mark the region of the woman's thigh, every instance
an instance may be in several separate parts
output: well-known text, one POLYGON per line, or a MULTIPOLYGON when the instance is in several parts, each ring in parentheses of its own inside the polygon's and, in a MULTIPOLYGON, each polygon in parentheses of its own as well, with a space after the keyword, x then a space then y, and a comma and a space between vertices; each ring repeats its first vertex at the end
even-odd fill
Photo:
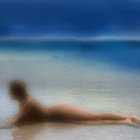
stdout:
POLYGON ((83 110, 73 106, 65 104, 59 104, 52 106, 48 108, 48 109, 50 113, 52 118, 53 117, 58 118, 63 120, 63 119, 67 120, 80 121, 89 120, 93 120, 93 119, 95 115, 95 114, 92 113, 85 110, 83 110))

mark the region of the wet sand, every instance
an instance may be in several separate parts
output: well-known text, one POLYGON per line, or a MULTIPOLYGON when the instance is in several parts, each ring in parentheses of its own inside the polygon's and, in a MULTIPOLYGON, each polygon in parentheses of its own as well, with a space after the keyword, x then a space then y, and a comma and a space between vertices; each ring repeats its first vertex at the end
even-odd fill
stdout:
MULTIPOLYGON (((97 125, 75 124, 71 123, 49 122, 45 122, 47 123, 42 123, 29 125, 25 125, 20 127, 16 127, 8 129, 0 130, 0 137, 1 137, 5 140, 41 140, 48 139, 55 140, 59 139, 64 140, 78 140, 76 139, 83 140, 92 140, 93 138, 96 140, 103 140, 107 139, 112 140, 112 139, 117 140, 139 140, 140 138, 140 132, 139 134, 140 129, 125 125, 97 125)), ((140 113, 138 109, 140 105, 139 101, 136 103, 134 102, 139 100, 138 95, 134 100, 134 96, 132 99, 130 94, 128 97, 125 97, 126 101, 125 102, 121 99, 121 95, 114 96, 114 97, 106 93, 106 95, 101 98, 94 90, 94 95, 92 90, 83 90, 83 91, 79 89, 67 89, 63 90, 57 89, 58 90, 50 89, 45 89, 47 90, 42 90, 42 92, 39 90, 35 90, 34 93, 34 97, 47 106, 48 105, 63 101, 64 102, 70 103, 74 105, 90 111, 98 113, 103 112, 113 112, 122 113, 128 115, 130 115, 135 114, 140 116, 140 113), (36 93, 41 92, 40 96, 36 93), (82 97, 80 96, 82 93, 82 97)), ((15 111, 13 110, 13 112, 17 112, 15 111)), ((14 103, 13 106, 14 108, 14 103)))

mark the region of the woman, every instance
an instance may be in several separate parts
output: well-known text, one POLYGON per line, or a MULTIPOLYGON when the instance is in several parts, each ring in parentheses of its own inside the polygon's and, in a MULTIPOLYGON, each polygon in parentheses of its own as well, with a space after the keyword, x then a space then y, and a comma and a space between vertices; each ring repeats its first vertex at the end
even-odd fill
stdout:
POLYGON ((55 121, 72 122, 76 123, 77 122, 93 122, 93 124, 104 124, 102 123, 109 124, 127 124, 135 126, 139 126, 140 124, 140 120, 139 118, 135 116, 131 116, 131 117, 118 114, 111 113, 95 114, 89 112, 84 110, 82 110, 73 106, 65 104, 59 104, 52 106, 46 107, 37 102, 37 101, 30 96, 29 96, 26 84, 23 81, 19 80, 14 80, 9 83, 9 93, 12 99, 14 99, 19 102, 20 107, 20 111, 16 118, 13 121, 6 125, 0 127, 0 128, 4 128, 15 125, 20 125, 24 123, 29 123, 45 121, 55 121))

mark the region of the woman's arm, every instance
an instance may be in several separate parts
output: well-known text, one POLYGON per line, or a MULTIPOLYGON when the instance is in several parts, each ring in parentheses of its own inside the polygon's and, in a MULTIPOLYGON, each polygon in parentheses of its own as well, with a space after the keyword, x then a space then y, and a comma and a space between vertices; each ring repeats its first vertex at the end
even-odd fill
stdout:
POLYGON ((14 126, 13 122, 11 122, 0 126, 0 129, 4 129, 9 128, 15 127, 14 126))
POLYGON ((31 110, 32 110, 33 104, 32 102, 26 102, 21 109, 19 114, 17 116, 13 122, 13 124, 18 125, 22 123, 23 120, 24 122, 24 117, 25 119, 31 110))
POLYGON ((32 103, 27 103, 29 102, 25 103, 20 112, 14 120, 6 124, 0 126, 0 129, 4 129, 13 127, 15 125, 20 125, 24 119, 28 114, 31 110, 32 108, 32 103))

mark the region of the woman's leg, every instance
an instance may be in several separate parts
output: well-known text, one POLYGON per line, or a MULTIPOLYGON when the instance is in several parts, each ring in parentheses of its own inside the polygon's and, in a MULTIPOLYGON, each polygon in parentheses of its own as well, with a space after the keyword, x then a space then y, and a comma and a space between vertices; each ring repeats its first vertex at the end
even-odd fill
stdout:
POLYGON ((96 116, 98 120, 125 120, 129 117, 127 116, 114 113, 103 113, 102 114, 98 114, 94 115, 96 116))
POLYGON ((92 121, 107 120, 118 121, 125 120, 130 117, 122 115, 119 114, 111 113, 110 113, 94 114, 90 112, 83 110, 80 109, 72 106, 63 104, 58 104, 60 105, 56 105, 49 108, 50 111, 52 115, 53 116, 57 117, 58 116, 59 118, 63 118, 68 120, 83 121, 92 121))
POLYGON ((130 125, 134 127, 138 127, 136 128, 140 127, 137 123, 132 122, 130 118, 129 118, 125 120, 106 120, 92 121, 79 121, 76 123, 91 125, 100 125, 104 124, 107 125, 120 124, 130 125))
POLYGON ((108 113, 96 114, 83 110, 80 109, 73 106, 68 105, 64 104, 58 104, 60 105, 55 105, 51 107, 48 108, 52 118, 56 119, 57 121, 57 117, 60 120, 64 121, 68 121, 83 122, 87 124, 118 124, 127 124, 132 125, 138 127, 138 123, 136 123, 136 119, 138 121, 140 121, 140 119, 139 119, 135 117, 131 117, 114 113, 108 113))

